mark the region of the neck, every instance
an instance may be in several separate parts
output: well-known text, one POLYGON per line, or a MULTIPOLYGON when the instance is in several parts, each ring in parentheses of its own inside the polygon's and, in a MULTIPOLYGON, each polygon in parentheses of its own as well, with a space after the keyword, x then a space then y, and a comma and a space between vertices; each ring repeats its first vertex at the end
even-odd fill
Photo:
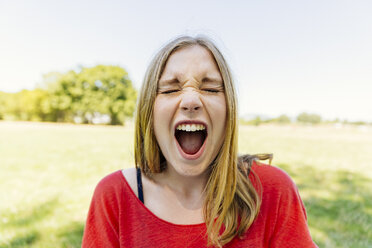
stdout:
POLYGON ((202 207, 204 200, 204 193, 208 178, 208 172, 206 171, 200 175, 194 176, 187 176, 179 174, 172 166, 167 166, 166 170, 162 173, 158 175, 156 179, 154 178, 162 187, 168 191, 172 192, 178 199, 181 204, 185 207, 194 209, 202 207))

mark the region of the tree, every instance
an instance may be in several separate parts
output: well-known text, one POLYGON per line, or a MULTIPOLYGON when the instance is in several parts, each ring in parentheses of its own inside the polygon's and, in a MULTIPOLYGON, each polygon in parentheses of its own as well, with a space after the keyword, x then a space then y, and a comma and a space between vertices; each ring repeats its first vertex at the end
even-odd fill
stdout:
POLYGON ((287 124, 291 122, 290 118, 286 115, 282 114, 284 115, 280 115, 277 119, 277 121, 278 123, 287 124))
POLYGON ((310 114, 303 112, 297 116, 297 121, 300 122, 304 123, 317 124, 321 122, 321 116, 316 114, 310 114))
POLYGON ((286 124, 291 123, 291 122, 290 118, 286 115, 283 114, 275 118, 266 120, 265 122, 267 123, 271 123, 286 124))
POLYGON ((8 96, 8 94, 4 92, 1 92, 0 90, 0 120, 4 119, 4 117, 6 110, 6 99, 8 96))
POLYGON ((0 120, 4 119, 5 109, 5 105, 7 94, 5 92, 1 92, 0 90, 0 120))
POLYGON ((45 115, 44 110, 42 106, 43 101, 46 99, 48 93, 44 90, 40 89, 36 89, 34 90, 23 90, 19 92, 15 93, 6 93, 0 92, 0 119, 12 120, 35 121, 40 121, 44 120, 45 115))
POLYGON ((21 119, 22 115, 22 109, 19 101, 20 97, 20 93, 2 93, 0 97, 1 97, 0 101, 1 107, 0 106, 1 110, 2 119, 7 120, 17 120, 21 119))
POLYGON ((43 106, 48 115, 47 119, 51 121, 64 122, 72 122, 74 117, 72 106, 73 102, 73 96, 71 92, 75 83, 77 79, 77 73, 72 70, 64 74, 53 72, 44 75, 44 84, 48 92, 48 96, 47 100, 43 102, 43 106))
POLYGON ((64 74, 52 73, 45 76, 44 80, 50 95, 49 100, 45 105, 49 106, 50 112, 57 121, 72 121, 76 118, 80 119, 85 123, 92 123, 96 119, 102 118, 108 115, 110 124, 124 124, 125 118, 133 115, 137 94, 136 90, 134 89, 126 71, 122 68, 118 66, 111 66, 99 65, 91 68, 82 68, 80 72, 70 71, 64 74))

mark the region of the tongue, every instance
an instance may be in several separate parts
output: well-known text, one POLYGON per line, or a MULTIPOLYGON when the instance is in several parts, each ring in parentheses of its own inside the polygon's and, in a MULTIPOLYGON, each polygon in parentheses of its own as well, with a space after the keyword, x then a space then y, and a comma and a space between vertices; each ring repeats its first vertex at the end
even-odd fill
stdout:
POLYGON ((183 131, 179 133, 178 137, 178 141, 181 147, 185 153, 189 154, 193 154, 197 153, 202 145, 204 140, 203 138, 203 134, 200 132, 185 132, 183 131))

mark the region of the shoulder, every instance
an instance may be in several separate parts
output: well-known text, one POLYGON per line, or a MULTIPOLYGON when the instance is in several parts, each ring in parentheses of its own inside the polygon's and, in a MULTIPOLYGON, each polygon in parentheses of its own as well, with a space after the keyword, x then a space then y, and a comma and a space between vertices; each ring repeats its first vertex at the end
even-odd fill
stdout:
POLYGON ((114 186, 119 182, 120 182, 122 178, 121 171, 122 170, 118 170, 118 171, 113 172, 107 175, 100 180, 97 186, 101 188, 102 187, 110 187, 114 186))
POLYGON ((94 192, 94 198, 107 198, 114 195, 118 195, 122 191, 124 182, 123 177, 121 170, 119 170, 109 174, 100 180, 97 185, 94 192))
POLYGON ((283 170, 277 167, 269 165, 263 164, 257 165, 256 163, 252 168, 252 169, 259 179, 259 185, 261 186, 256 187, 255 183, 252 181, 256 188, 257 189, 261 189, 263 190, 258 192, 262 192, 262 208, 267 210, 274 209, 283 211, 288 214, 289 212, 293 213, 297 211, 298 215, 302 215, 306 218, 306 211, 296 184, 287 173, 283 170))
MULTIPOLYGON (((291 191, 297 193, 297 187, 293 180, 285 171, 275 166, 255 162, 252 166, 251 171, 257 176, 262 187, 264 191, 272 191, 278 193, 291 191)), ((253 181, 253 185, 257 183, 257 179, 255 179, 253 175, 250 175, 250 179, 253 181)))

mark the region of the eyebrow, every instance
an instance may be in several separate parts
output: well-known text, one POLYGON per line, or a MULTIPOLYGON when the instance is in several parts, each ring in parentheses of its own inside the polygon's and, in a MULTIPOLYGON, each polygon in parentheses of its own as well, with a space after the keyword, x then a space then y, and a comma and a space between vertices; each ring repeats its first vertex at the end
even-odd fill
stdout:
MULTIPOLYGON (((175 77, 172 78, 164 79, 159 80, 159 84, 166 85, 180 84, 179 83, 181 82, 175 77)), ((212 77, 206 76, 207 77, 203 77, 203 80, 202 78, 201 83, 222 83, 222 80, 220 78, 216 77, 212 77)))
POLYGON ((202 83, 206 83, 210 82, 214 83, 212 82, 221 83, 222 81, 222 79, 215 77, 209 77, 207 76, 202 79, 202 83))
POLYGON ((174 78, 164 79, 159 80, 159 85, 160 83, 163 84, 167 85, 172 84, 178 84, 179 82, 179 81, 175 76, 174 78))

